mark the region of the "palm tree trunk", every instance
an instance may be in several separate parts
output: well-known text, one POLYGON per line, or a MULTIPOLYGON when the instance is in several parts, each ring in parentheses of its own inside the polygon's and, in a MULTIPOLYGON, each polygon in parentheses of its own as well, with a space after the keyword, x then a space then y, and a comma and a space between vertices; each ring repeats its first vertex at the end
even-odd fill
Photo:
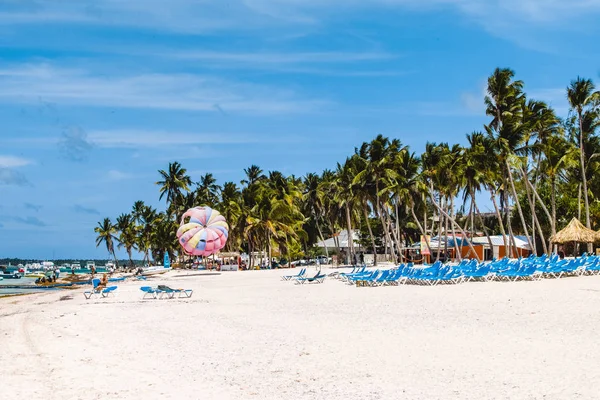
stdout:
POLYGON ((345 207, 346 219, 348 238, 348 250, 349 250, 347 254, 347 263, 350 264, 350 258, 354 253, 354 247, 352 230, 350 209, 348 203, 346 203, 345 207))
POLYGON ((381 222, 384 232, 385 243, 386 253, 389 257, 386 257, 388 260, 393 257, 393 248, 392 241, 389 230, 388 224, 384 215, 384 212, 382 207, 378 204, 378 210, 379 218, 381 222))
MULTIPOLYGON (((591 229, 589 206, 586 171, 585 168, 584 146, 583 143, 583 129, 582 112, 579 108, 578 112, 580 132, 579 133, 580 160, 583 188, 583 192, 585 205, 586 221, 586 228, 591 229)), ((587 250, 590 255, 594 247, 592 243, 588 243, 587 250)))
MULTIPOLYGON (((436 262, 439 261, 440 257, 441 247, 442 234, 443 224, 443 216, 441 212, 439 212, 439 219, 438 224, 439 222, 438 233, 438 242, 436 258, 436 262)), ((434 201, 434 203, 435 207, 440 208, 441 206, 442 201, 442 197, 440 195, 440 206, 438 206, 434 199, 432 194, 432 201, 434 201)), ((433 191, 433 186, 432 189, 433 191)))
POLYGON ((329 260, 329 255, 327 247, 325 243, 321 229, 317 219, 316 224, 319 237, 324 246, 326 256, 329 260))
MULTIPOLYGON (((491 199, 492 203, 493 203, 496 215, 498 220, 499 226, 502 236, 505 249, 508 249, 508 245, 509 245, 507 238, 506 232, 504 226, 502 217, 496 199, 496 197, 492 189, 490 189, 491 199)), ((493 251, 493 246, 492 248, 492 253, 493 251)))
MULTIPOLYGON (((455 228, 456 227, 452 226, 452 232, 455 251, 459 261, 462 261, 461 250, 460 252, 456 239, 456 235, 455 228)), ((453 197, 451 197, 450 206, 451 215, 454 219, 455 218, 454 205, 454 201, 453 197)), ((463 236, 463 240, 462 239, 461 241, 461 245, 464 239, 467 239, 466 236, 463 236)), ((463 229, 464 233, 465 229, 463 229)))
POLYGON ((130 248, 127 249, 129 261, 130 267, 134 266, 133 265, 132 254, 132 249, 130 248))
POLYGON ((118 268, 118 262, 115 251, 114 252, 114 248, 112 249, 112 253, 115 263, 115 268, 118 268))
POLYGON ((270 233, 271 232, 267 231, 267 253, 268 257, 267 264, 267 269, 270 269, 272 265, 272 249, 271 244, 270 233))
POLYGON ((524 168, 521 166, 520 170, 525 184, 527 199, 530 206, 530 210, 532 215, 532 237, 531 244, 533 245, 532 250, 537 256, 537 245, 535 239, 536 228, 543 248, 544 254, 548 254, 548 249, 546 245, 545 238, 538 218, 536 212, 535 205, 536 201, 535 194, 532 194, 533 185, 532 185, 524 168))
POLYGON ((366 223, 370 237, 374 256, 374 266, 377 266, 377 252, 375 239, 370 224, 368 216, 367 208, 367 204, 363 204, 363 213, 366 223))
POLYGON ((551 180, 551 200, 552 216, 551 223, 552 235, 555 235, 556 231, 556 177, 552 177, 551 180))
POLYGON ((517 210, 521 219, 521 223, 525 232, 525 237, 527 237, 527 242, 531 250, 536 249, 531 243, 531 239, 529 236, 529 232, 527 228, 527 224, 523 215, 523 210, 521 207, 521 202, 517 195, 517 191, 515 187, 515 182, 513 178, 511 169, 507 159, 506 161, 506 167, 508 170, 508 179, 510 183, 510 187, 512 191, 513 196, 515 199, 515 203, 517 206, 517 210))
POLYGON ((391 250, 393 258, 395 264, 398 260, 397 252, 400 247, 398 238, 396 234, 396 232, 391 223, 392 219, 387 207, 384 207, 383 210, 384 216, 387 222, 388 230, 392 233, 393 239, 391 238, 390 239, 392 246, 391 250))
MULTIPOLYGON (((482 226, 483 231, 487 238, 489 247, 490 247, 490 252, 492 252, 492 259, 493 257, 493 250, 494 246, 486 226, 480 211, 475 200, 475 196, 472 196, 473 205, 482 226)), ((485 259, 485 253, 483 256, 484 256, 485 259)))
MULTIPOLYGON (((444 234, 445 238, 444 245, 444 258, 446 259, 448 252, 448 233, 449 235, 448 225, 449 223, 448 218, 445 218, 444 225, 444 234)), ((444 202, 444 208, 447 214, 450 215, 448 197, 445 197, 444 202)))
MULTIPOLYGON (((445 217, 451 220, 449 221, 456 226, 461 231, 462 235, 466 237, 466 233, 458 223, 443 210, 443 208, 438 205, 435 201, 432 193, 430 193, 431 200, 433 201, 434 206, 438 209, 440 213, 444 214, 444 218, 445 217)), ((469 241, 468 241, 470 249, 474 253, 477 260, 479 262, 481 261, 474 248, 471 242, 469 241)))
POLYGON ((427 238, 427 233, 424 228, 421 224, 415 212, 413 203, 411 203, 411 208, 410 206, 412 216, 416 223, 424 238, 427 247, 430 255, 432 253, 429 241, 427 238))

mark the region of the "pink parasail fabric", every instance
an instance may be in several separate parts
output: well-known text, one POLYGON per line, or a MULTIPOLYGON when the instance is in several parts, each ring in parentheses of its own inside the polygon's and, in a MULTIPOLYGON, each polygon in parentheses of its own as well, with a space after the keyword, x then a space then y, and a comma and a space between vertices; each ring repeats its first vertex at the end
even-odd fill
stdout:
POLYGON ((206 206, 204 207, 195 207, 185 212, 182 217, 180 226, 177 232, 178 241, 188 255, 208 256, 216 253, 225 246, 228 236, 228 225, 224 217, 218 211, 206 206))

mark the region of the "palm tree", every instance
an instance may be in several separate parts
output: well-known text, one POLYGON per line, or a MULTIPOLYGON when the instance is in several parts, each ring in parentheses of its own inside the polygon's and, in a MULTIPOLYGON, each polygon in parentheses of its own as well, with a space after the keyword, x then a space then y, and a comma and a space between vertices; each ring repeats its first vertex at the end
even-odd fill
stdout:
MULTIPOLYGON (((577 115, 579 124, 579 141, 580 163, 581 176, 583 187, 583 194, 585 207, 586 223, 586 228, 591 228, 588 192, 584 152, 584 140, 583 113, 587 106, 591 105, 593 101, 599 97, 599 93, 595 91, 595 87, 593 83, 590 79, 584 79, 579 76, 576 80, 572 81, 567 90, 567 97, 570 105, 577 115)), ((592 244, 588 244, 588 252, 592 252, 592 244)))
POLYGON ((252 185, 262 179, 264 179, 263 170, 259 167, 255 165, 252 165, 248 168, 244 169, 244 171, 246 175, 246 179, 242 180, 241 183, 246 186, 248 186, 252 185))
POLYGON ((553 236, 556 232, 556 205, 557 183, 564 171, 569 168, 573 168, 577 166, 577 148, 566 140, 561 136, 557 135, 546 138, 543 150, 545 158, 541 167, 544 174, 550 181, 551 189, 550 191, 551 195, 551 230, 553 236))
MULTIPOLYGON (((512 173, 511 156, 520 152, 525 141, 526 132, 522 123, 523 106, 525 99, 523 91, 523 82, 519 80, 514 80, 514 70, 497 68, 488 79, 487 94, 485 98, 486 114, 492 117, 492 120, 485 128, 490 138, 494 141, 497 155, 503 174, 504 197, 503 202, 507 227, 509 231, 509 237, 514 245, 514 237, 510 220, 510 209, 508 205, 508 194, 507 189, 512 192, 513 199, 517 208, 524 232, 531 248, 534 248, 530 240, 527 227, 516 190, 512 173)), ((511 247, 509 242, 509 252, 511 247)))
POLYGON ((129 261, 130 263, 130 267, 133 267, 132 252, 136 247, 137 237, 137 226, 131 214, 121 214, 116 221, 116 228, 119 232, 119 236, 118 239, 119 243, 118 248, 125 248, 128 254, 129 261))
POLYGON ((242 215, 242 195, 235 183, 226 181, 221 192, 221 200, 219 204, 219 209, 221 213, 225 218, 229 225, 229 234, 226 246, 230 249, 234 249, 239 247, 237 231, 238 233, 240 219, 242 215))
MULTIPOLYGON (((187 170, 181 166, 180 162, 174 161, 176 162, 170 163, 167 171, 161 170, 158 171, 162 178, 163 179, 155 183, 160 186, 160 200, 166 195, 167 201, 169 205, 176 209, 176 200, 181 196, 182 192, 188 192, 191 185, 191 178, 186 174, 187 170)), ((177 219, 177 215, 175 212, 175 219, 177 219)))
POLYGON ((216 180, 212 173, 207 173, 202 176, 200 180, 197 184, 196 192, 196 200, 198 204, 207 205, 214 207, 218 203, 220 187, 216 182, 216 180))
POLYGON ((115 235, 116 233, 116 228, 111 221, 110 218, 105 218, 102 222, 98 222, 98 226, 94 230, 98 235, 96 239, 96 247, 98 247, 104 242, 106 246, 107 250, 113 257, 115 261, 115 265, 118 269, 118 261, 116 256, 114 246, 114 242, 118 240, 115 235))
MULTIPOLYGON (((321 221, 324 207, 323 202, 325 194, 320 176, 314 173, 308 173, 304 179, 304 186, 303 201, 307 209, 313 217, 319 235, 319 239, 324 243, 324 239, 321 227, 321 221)), ((325 246, 326 257, 329 257, 329 253, 327 247, 325 246)))

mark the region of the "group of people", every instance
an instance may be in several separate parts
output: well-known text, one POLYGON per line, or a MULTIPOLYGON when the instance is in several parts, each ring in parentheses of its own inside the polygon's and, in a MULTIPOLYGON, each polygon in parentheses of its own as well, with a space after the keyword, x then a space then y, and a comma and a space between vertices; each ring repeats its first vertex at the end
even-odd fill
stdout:
POLYGON ((46 271, 43 277, 38 277, 35 282, 36 284, 41 283, 49 283, 56 282, 56 281, 60 275, 60 270, 61 269, 57 268, 55 270, 51 271, 46 271))

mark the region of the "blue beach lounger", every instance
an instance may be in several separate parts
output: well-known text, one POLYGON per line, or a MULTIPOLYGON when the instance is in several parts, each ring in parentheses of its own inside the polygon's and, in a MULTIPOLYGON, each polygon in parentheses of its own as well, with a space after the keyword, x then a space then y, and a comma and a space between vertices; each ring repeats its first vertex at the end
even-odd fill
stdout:
POLYGON ((98 287, 100 283, 100 279, 93 279, 92 282, 93 286, 92 290, 88 291, 84 291, 84 295, 86 299, 90 299, 95 296, 99 295, 104 298, 109 296, 112 292, 114 294, 115 290, 119 287, 115 286, 112 286, 100 289, 98 287))

